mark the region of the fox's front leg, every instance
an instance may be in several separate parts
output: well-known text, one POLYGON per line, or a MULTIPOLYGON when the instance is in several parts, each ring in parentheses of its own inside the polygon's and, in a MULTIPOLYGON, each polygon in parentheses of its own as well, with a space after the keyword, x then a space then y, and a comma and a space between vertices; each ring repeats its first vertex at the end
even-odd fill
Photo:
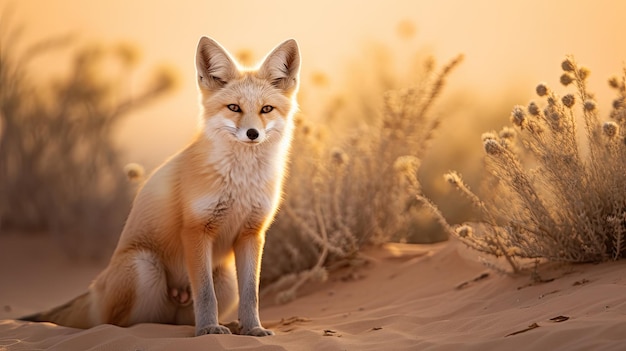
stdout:
POLYGON ((262 224, 258 228, 250 227, 240 235, 234 246, 235 258, 239 291, 239 321, 241 329, 241 334, 245 335, 260 336, 266 336, 275 334, 271 331, 263 328, 260 322, 258 308, 258 296, 259 280, 262 252, 265 238, 262 224))
POLYGON ((200 233, 188 232, 184 242, 185 259, 191 285, 194 304, 195 324, 195 332, 196 336, 208 334, 230 334, 230 330, 226 327, 218 324, 218 308, 212 273, 213 272, 212 261, 213 246, 212 237, 206 233, 200 233))

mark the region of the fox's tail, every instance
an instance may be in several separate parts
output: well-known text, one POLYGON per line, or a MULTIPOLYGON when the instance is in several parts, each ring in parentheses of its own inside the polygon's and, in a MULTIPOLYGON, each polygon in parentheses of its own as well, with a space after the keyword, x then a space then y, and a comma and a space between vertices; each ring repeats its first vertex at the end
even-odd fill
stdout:
POLYGON ((50 322, 69 327, 86 329, 93 326, 91 315, 91 297, 89 292, 87 292, 60 306, 54 308, 48 311, 37 313, 19 318, 19 320, 37 322, 50 322))

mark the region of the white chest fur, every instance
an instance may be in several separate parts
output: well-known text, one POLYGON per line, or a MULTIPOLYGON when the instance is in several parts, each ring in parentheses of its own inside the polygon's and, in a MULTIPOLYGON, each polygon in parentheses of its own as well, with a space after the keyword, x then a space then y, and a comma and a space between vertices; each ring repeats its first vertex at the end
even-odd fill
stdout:
POLYGON ((281 151, 278 144, 269 143, 265 145, 232 145, 228 148, 215 147, 208 156, 208 162, 212 172, 217 172, 217 177, 212 177, 212 184, 208 185, 205 194, 193 194, 189 201, 189 206, 196 217, 209 219, 217 213, 221 216, 220 220, 222 222, 220 232, 225 231, 230 233, 237 232, 249 216, 262 217, 271 215, 279 198, 280 188, 285 160, 285 153, 281 151))
POLYGON ((226 150, 217 148, 209 155, 209 161, 214 172, 218 173, 217 183, 212 185, 205 194, 191 200, 189 205, 195 215, 209 225, 211 221, 215 221, 216 239, 214 243, 214 259, 219 261, 221 256, 227 253, 233 242, 245 226, 258 225, 252 221, 266 220, 273 214, 280 196, 280 187, 284 165, 285 157, 273 144, 262 145, 240 145, 226 150))

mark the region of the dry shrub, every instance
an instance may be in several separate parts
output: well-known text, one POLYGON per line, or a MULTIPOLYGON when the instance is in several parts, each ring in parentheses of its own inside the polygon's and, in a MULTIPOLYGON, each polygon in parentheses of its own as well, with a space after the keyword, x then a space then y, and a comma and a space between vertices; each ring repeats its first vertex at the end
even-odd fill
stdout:
POLYGON ((282 276, 276 284, 265 288, 264 292, 279 291, 285 287, 290 287, 278 295, 278 301, 289 301, 302 282, 311 279, 324 279, 326 275, 325 267, 343 262, 354 264, 362 261, 358 257, 359 251, 366 245, 404 239, 419 211, 414 195, 420 187, 417 177, 421 159, 440 122, 440 118, 431 116, 430 109, 439 96, 448 75, 462 61, 460 55, 437 72, 432 61, 418 83, 411 88, 394 90, 384 94, 382 113, 371 124, 353 128, 341 143, 330 143, 327 131, 315 128, 299 120, 292 150, 290 174, 285 187, 286 196, 278 216, 269 233, 262 270, 264 286, 282 276))
POLYGON ((515 272, 521 270, 523 259, 542 259, 565 262, 595 262, 622 258, 625 253, 624 236, 626 228, 626 148, 624 129, 626 125, 626 71, 622 79, 612 78, 610 84, 618 94, 610 114, 611 121, 601 122, 593 94, 588 91, 586 81, 590 72, 569 57, 562 62, 563 73, 560 80, 565 86, 573 86, 574 92, 559 96, 544 84, 538 84, 536 92, 545 101, 542 105, 532 102, 527 106, 515 106, 510 117, 515 129, 507 127, 498 133, 485 133, 482 138, 486 157, 486 168, 492 176, 490 196, 481 199, 468 188, 456 172, 446 174, 446 179, 471 199, 484 215, 483 223, 469 223, 455 228, 454 232, 465 244, 489 256, 504 257, 515 272))
POLYGON ((69 253, 89 257, 106 257, 116 241, 130 206, 132 190, 120 163, 119 152, 112 138, 114 129, 122 118, 170 90, 174 83, 172 74, 163 69, 154 72, 147 88, 138 93, 125 95, 129 77, 137 62, 137 50, 131 46, 122 44, 111 47, 91 46, 79 48, 76 52, 68 75, 50 82, 44 81, 38 73, 42 66, 32 64, 32 60, 44 60, 49 51, 69 49, 72 41, 68 37, 48 39, 24 49, 19 44, 19 32, 5 27, 0 32, 0 194, 0 224, 2 231, 49 232, 56 234, 69 253))

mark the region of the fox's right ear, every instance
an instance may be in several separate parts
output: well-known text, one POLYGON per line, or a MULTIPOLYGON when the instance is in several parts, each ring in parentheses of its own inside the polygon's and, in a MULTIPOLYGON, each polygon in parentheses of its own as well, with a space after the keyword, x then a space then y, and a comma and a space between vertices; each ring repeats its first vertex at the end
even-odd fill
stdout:
POLYGON ((198 86, 205 89, 216 90, 224 86, 231 80, 236 78, 238 74, 238 70, 236 65, 225 49, 217 42, 207 37, 202 37, 199 42, 196 54, 196 63, 198 86))

